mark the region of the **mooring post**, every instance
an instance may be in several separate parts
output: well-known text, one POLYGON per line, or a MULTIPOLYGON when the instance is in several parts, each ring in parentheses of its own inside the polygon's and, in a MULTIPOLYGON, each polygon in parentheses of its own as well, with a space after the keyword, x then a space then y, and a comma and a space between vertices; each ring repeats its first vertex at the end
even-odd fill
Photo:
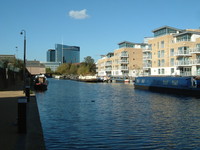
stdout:
POLYGON ((27 98, 25 97, 22 97, 18 98, 18 132, 21 133, 26 133, 27 129, 27 98))

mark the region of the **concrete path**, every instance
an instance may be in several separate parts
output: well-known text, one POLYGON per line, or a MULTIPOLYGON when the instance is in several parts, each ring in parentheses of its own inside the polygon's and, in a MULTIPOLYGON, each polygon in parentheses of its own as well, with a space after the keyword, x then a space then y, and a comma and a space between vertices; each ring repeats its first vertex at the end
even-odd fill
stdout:
POLYGON ((24 95, 23 91, 0 91, 0 150, 44 150, 45 148, 43 133, 40 120, 37 104, 36 97, 33 95, 31 95, 30 102, 27 103, 27 133, 25 134, 19 134, 18 131, 17 119, 18 117, 18 98, 20 97, 24 97, 24 95))

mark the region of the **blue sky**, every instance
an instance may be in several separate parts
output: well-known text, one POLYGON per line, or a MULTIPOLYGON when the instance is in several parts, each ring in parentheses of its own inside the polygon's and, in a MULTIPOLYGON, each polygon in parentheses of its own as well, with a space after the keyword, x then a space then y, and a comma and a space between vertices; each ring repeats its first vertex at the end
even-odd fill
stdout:
POLYGON ((114 50, 118 48, 118 42, 127 41, 139 43, 143 42, 143 38, 153 36, 151 31, 159 27, 166 25, 181 29, 196 28, 200 27, 200 0, 0 0, 0 54, 17 54, 17 58, 23 58, 23 37, 20 33, 22 29, 26 30, 27 42, 27 60, 35 60, 46 61, 46 53, 48 49, 54 48, 56 43, 61 43, 73 46, 80 46, 81 50, 81 62, 86 56, 90 56, 96 60, 100 58, 100 55, 115 51, 114 50), (16 45, 18 48, 18 53, 16 50, 16 45))

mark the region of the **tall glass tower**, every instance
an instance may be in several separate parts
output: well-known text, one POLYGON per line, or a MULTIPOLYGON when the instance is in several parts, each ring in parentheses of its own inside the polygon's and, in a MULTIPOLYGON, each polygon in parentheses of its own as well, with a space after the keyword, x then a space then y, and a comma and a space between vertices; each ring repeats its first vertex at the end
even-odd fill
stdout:
POLYGON ((47 52, 47 62, 55 62, 55 50, 53 49, 49 49, 47 52))
POLYGON ((80 61, 80 47, 76 46, 71 46, 60 44, 55 44, 55 60, 56 62, 67 63, 79 63, 80 61))

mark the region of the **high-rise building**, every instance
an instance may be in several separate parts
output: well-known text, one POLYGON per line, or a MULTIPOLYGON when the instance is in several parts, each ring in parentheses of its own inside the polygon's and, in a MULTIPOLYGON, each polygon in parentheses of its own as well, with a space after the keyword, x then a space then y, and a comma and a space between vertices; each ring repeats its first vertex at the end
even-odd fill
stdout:
POLYGON ((55 49, 49 49, 47 52, 47 62, 55 62, 55 49))
POLYGON ((80 47, 76 46, 71 46, 60 44, 56 44, 55 47, 55 60, 56 62, 67 63, 79 63, 80 61, 80 47))

